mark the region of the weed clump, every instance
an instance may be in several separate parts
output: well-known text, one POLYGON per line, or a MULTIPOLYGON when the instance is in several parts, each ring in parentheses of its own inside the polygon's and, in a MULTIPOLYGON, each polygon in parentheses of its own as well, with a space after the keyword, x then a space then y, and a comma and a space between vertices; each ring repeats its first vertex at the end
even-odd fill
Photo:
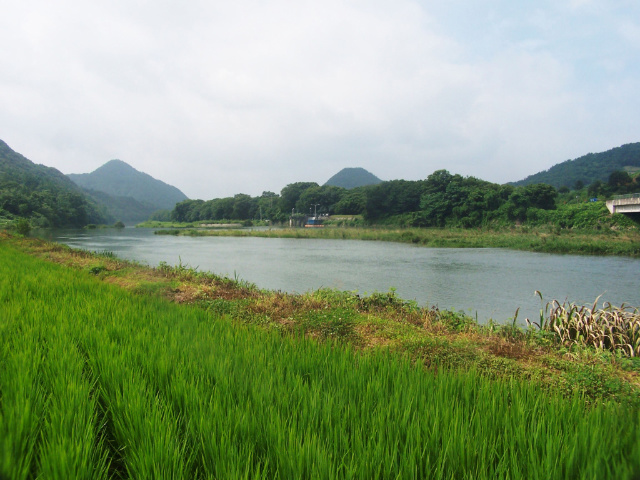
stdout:
MULTIPOLYGON (((540 323, 527 320, 528 324, 546 332, 552 332, 560 343, 566 346, 580 345, 594 347, 601 350, 618 351, 627 356, 634 357, 640 357, 640 309, 623 305, 617 308, 606 301, 600 309, 597 305, 598 297, 591 307, 577 305, 566 301, 561 304, 556 299, 547 303, 540 316, 540 323)), ((536 292, 542 301, 542 296, 540 292, 536 292)))

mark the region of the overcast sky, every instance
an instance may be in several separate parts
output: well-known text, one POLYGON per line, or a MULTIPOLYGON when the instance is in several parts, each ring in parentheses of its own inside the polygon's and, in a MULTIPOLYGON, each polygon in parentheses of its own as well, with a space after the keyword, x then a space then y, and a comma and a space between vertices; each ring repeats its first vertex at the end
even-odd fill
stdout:
POLYGON ((423 179, 439 168, 500 183, 520 179, 568 159, 640 141, 640 3, 636 0, 352 0, 206 0, 174 1, 0 0, 0 139, 31 160, 70 173, 88 173, 114 157, 181 189, 190 198, 210 199, 244 193, 255 197, 265 191, 279 192, 287 183, 312 180, 321 184, 344 167, 362 167, 383 179, 423 179))

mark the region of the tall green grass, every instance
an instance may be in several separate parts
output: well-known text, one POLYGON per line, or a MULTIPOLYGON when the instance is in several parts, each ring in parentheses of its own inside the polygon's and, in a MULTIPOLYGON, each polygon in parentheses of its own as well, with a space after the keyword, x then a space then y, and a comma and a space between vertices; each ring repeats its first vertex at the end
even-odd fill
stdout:
POLYGON ((201 310, 176 306, 158 299, 136 297, 102 283, 87 272, 68 270, 30 258, 0 243, 0 478, 425 478, 632 478, 640 473, 640 411, 625 406, 606 403, 588 407, 580 396, 564 398, 543 392, 538 386, 513 380, 491 381, 475 373, 431 372, 384 352, 358 353, 331 343, 319 344, 307 338, 284 336, 212 316, 201 310))

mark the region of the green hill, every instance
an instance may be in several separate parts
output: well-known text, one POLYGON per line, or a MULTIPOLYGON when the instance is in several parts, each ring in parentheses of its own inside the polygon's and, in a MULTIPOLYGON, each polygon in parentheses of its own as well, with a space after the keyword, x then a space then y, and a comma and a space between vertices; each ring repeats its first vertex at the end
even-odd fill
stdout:
POLYGON ((563 162, 554 166, 547 170, 529 176, 522 180, 511 183, 516 186, 521 186, 538 183, 545 183, 558 188, 563 186, 574 187, 578 181, 588 185, 597 180, 607 182, 612 172, 621 170, 629 173, 640 170, 640 143, 631 143, 600 153, 590 153, 581 157, 563 162))
POLYGON ((95 190, 84 189, 85 193, 99 204, 103 206, 112 217, 121 221, 127 224, 135 224, 149 219, 154 212, 158 211, 157 207, 138 201, 131 197, 116 196, 95 190))
POLYGON ((177 188, 167 184, 135 169, 121 160, 111 160, 91 173, 79 174, 69 174, 68 176, 71 180, 84 189, 102 192, 115 197, 129 197, 156 210, 163 209, 172 210, 177 203, 187 199, 186 195, 177 188))
POLYGON ((345 168, 330 178, 324 185, 327 186, 334 186, 349 189, 382 183, 382 180, 377 177, 363 168, 357 167, 359 168, 345 168))
POLYGON ((86 196, 82 190, 57 169, 36 164, 13 150, 0 139, 0 216, 9 219, 18 217, 29 218, 32 224, 43 226, 53 226, 57 227, 68 226, 80 227, 90 223, 107 223, 113 220, 91 200, 86 196))

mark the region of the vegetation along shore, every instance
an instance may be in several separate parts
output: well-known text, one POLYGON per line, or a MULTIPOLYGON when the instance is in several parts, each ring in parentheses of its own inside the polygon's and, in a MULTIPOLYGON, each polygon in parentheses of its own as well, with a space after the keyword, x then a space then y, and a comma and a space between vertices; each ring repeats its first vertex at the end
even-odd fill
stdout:
POLYGON ((190 228, 162 228, 155 231, 156 234, 166 235, 213 236, 247 236, 273 238, 314 238, 389 241, 415 244, 427 247, 484 248, 506 248, 539 252, 598 255, 616 255, 634 257, 640 257, 640 233, 633 231, 609 231, 603 232, 521 228, 493 230, 485 229, 423 228, 399 228, 334 227, 328 226, 320 229, 282 228, 258 229, 216 229, 190 228))
POLYGON ((541 316, 528 331, 512 325, 479 325, 461 313, 419 307, 388 292, 362 297, 346 292, 321 290, 301 295, 260 290, 247 283, 198 271, 185 265, 149 267, 118 259, 108 252, 92 253, 38 240, 0 233, 0 366, 0 478, 549 478, 636 478, 640 473, 640 311, 606 306, 582 307, 541 302, 541 316))
MULTIPOLYGON (((137 226, 157 229, 156 234, 204 236, 239 236, 348 239, 404 242, 428 247, 487 248, 507 248, 539 252, 640 257, 640 231, 637 218, 609 213, 604 201, 592 197, 601 190, 584 188, 560 193, 548 185, 538 184, 523 187, 497 186, 439 171, 420 182, 388 182, 359 191, 370 201, 356 208, 351 204, 342 210, 339 203, 324 218, 324 228, 305 229, 292 227, 307 219, 307 215, 293 214, 286 223, 251 220, 251 215, 242 220, 244 227, 269 227, 234 229, 211 228, 230 222, 227 218, 238 218, 231 209, 219 210, 217 206, 240 202, 240 198, 212 200, 208 202, 187 200, 176 205, 170 216, 170 221, 149 220, 137 226), (452 196, 452 184, 466 193, 452 196), (492 192, 497 195, 494 202, 489 198, 492 192), (357 214, 347 214, 340 211, 362 212, 357 214), (474 198, 484 198, 476 203, 470 202, 474 198)), ((289 199, 285 207, 291 211, 299 210, 308 203, 321 204, 329 202, 319 194, 334 187, 321 187, 305 184, 292 184, 284 188, 279 202, 289 199)), ((638 188, 635 178, 617 190, 638 188)), ((615 191, 613 181, 607 191, 615 191)), ((261 211, 268 212, 266 205, 261 211)), ((357 195, 353 190, 348 195, 357 195)))

